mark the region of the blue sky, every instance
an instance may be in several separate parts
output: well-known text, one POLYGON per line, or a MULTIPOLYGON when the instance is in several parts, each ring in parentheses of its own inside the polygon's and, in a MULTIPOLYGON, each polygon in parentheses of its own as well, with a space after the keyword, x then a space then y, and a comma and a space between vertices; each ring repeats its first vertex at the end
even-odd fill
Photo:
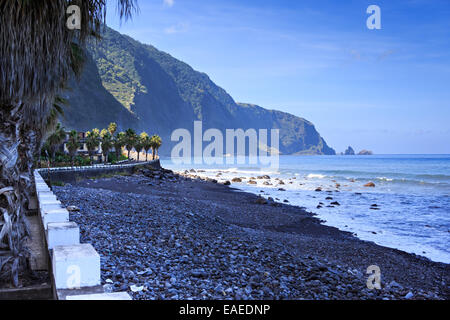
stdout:
POLYGON ((341 0, 290 1, 286 0, 139 0, 140 13, 130 21, 120 23, 115 12, 115 3, 109 8, 107 22, 109 26, 142 42, 150 44, 191 65, 194 69, 207 73, 214 82, 225 89, 236 101, 258 104, 263 107, 285 111, 312 121, 327 143, 339 152, 351 145, 355 150, 370 149, 377 153, 450 153, 450 0, 444 0, 341 0), (367 7, 373 3, 381 8, 381 30, 370 30, 366 27, 367 7))

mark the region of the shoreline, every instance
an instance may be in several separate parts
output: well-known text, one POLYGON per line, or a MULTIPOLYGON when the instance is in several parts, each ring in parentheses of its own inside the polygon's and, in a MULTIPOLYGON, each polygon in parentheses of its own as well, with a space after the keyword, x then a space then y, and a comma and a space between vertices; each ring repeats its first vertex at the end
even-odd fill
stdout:
POLYGON ((102 257, 102 284, 112 291, 128 290, 136 299, 389 299, 448 299, 450 265, 429 260, 425 258, 358 239, 347 232, 321 224, 318 218, 299 207, 276 203, 264 203, 258 196, 211 181, 196 180, 178 175, 164 170, 145 170, 134 175, 83 181, 54 189, 57 195, 65 205, 77 205, 81 212, 71 212, 71 219, 80 224, 82 241, 90 241, 102 257), (379 265, 382 276, 382 290, 368 290, 366 270, 369 265, 379 265))
MULTIPOLYGON (((375 180, 364 180, 349 178, 345 181, 337 180, 333 176, 311 173, 304 177, 297 173, 263 172, 240 170, 234 168, 206 169, 197 168, 197 170, 181 170, 176 172, 189 177, 195 177, 215 179, 219 184, 229 180, 232 186, 240 190, 264 197, 280 203, 284 202, 295 206, 299 206, 312 213, 326 225, 335 227, 344 232, 350 232, 362 240, 371 241, 379 245, 403 251, 427 258, 435 262, 450 263, 450 254, 446 248, 449 230, 434 224, 426 218, 427 214, 412 217, 416 224, 409 230, 410 225, 405 223, 410 217, 402 212, 409 212, 412 205, 414 210, 418 213, 430 210, 425 204, 421 207, 410 203, 408 207, 402 203, 421 196, 408 193, 385 193, 386 185, 379 189, 379 182, 376 183, 377 188, 368 188, 363 186, 366 182, 375 180)), ((431 209, 442 208, 434 203, 431 209)), ((416 204, 421 200, 412 200, 416 204)))

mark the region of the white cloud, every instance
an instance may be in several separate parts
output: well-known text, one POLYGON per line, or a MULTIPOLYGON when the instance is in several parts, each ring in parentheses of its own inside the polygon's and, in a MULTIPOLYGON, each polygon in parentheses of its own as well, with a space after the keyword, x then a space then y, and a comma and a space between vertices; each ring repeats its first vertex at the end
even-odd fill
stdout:
POLYGON ((175 0, 163 0, 163 2, 164 6, 171 7, 175 4, 175 0))
POLYGON ((188 31, 189 25, 188 23, 179 23, 175 25, 173 25, 163 30, 167 34, 171 34, 182 33, 188 31))

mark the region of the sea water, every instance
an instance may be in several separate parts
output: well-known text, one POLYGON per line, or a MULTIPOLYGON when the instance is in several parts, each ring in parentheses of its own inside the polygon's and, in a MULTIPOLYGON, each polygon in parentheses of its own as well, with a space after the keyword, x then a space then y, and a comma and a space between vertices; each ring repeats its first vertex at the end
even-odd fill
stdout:
POLYGON ((372 241, 380 245, 395 248, 427 257, 431 260, 450 263, 450 155, 375 155, 371 156, 280 156, 280 164, 277 170, 251 165, 176 165, 169 159, 162 159, 162 165, 177 172, 193 168, 197 170, 197 175, 214 178, 222 182, 236 177, 245 178, 242 183, 233 183, 232 186, 241 190, 279 199, 280 203, 287 199, 290 204, 300 206, 314 213, 328 225, 353 233, 360 239, 372 241), (247 184, 248 178, 269 174, 271 180, 255 179, 256 185, 247 184), (367 182, 373 182, 376 187, 364 187, 367 182), (341 205, 330 205, 336 201, 341 205), (272 185, 264 185, 264 180, 272 185), (320 187, 322 191, 314 191, 320 187), (333 200, 325 200, 329 196, 333 200), (321 208, 316 207, 322 202, 321 208))

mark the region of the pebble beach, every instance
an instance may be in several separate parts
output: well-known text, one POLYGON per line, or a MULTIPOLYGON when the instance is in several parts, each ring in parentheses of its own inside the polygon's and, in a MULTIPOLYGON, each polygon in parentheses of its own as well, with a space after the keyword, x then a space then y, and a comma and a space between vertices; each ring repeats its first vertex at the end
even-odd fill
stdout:
POLYGON ((449 299, 449 264, 435 262, 423 257, 357 239, 351 234, 323 224, 317 217, 300 207, 263 199, 256 195, 236 190, 231 183, 218 183, 215 179, 195 177, 191 174, 178 174, 166 169, 154 170, 148 168, 127 176, 116 176, 85 180, 54 188, 57 197, 67 206, 74 206, 78 209, 70 212, 70 219, 78 224, 81 230, 81 241, 91 243, 100 254, 102 284, 107 292, 127 291, 136 299, 236 299, 241 300, 266 299, 449 299), (366 269, 373 264, 381 269, 381 289, 368 289, 366 269))

